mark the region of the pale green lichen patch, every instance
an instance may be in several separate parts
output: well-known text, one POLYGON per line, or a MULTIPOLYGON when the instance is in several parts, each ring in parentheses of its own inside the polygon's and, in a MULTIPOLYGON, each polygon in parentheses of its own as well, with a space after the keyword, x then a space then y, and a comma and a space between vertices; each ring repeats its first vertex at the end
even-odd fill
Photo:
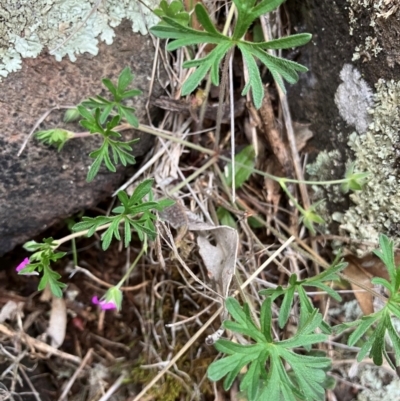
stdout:
POLYGON ((353 238, 377 241, 379 233, 391 234, 392 228, 400 222, 400 207, 399 172, 396 165, 396 145, 399 141, 400 123, 400 82, 379 80, 376 85, 375 106, 373 110, 373 121, 365 134, 360 135, 353 133, 349 138, 349 146, 354 152, 355 162, 355 169, 359 171, 369 171, 371 175, 368 183, 362 191, 354 192, 350 197, 354 204, 344 213, 341 229, 353 238))
MULTIPOLYGON (((400 82, 379 80, 375 87, 377 92, 374 96, 375 104, 371 111, 372 120, 365 133, 359 134, 355 132, 349 136, 348 145, 354 153, 354 160, 348 160, 346 164, 354 163, 355 171, 370 172, 369 180, 362 191, 353 192, 350 196, 352 204, 346 211, 342 209, 344 195, 339 192, 339 188, 335 186, 325 188, 319 187, 314 188, 315 199, 325 198, 330 206, 329 215, 322 215, 328 223, 334 221, 340 223, 340 233, 353 239, 377 242, 380 232, 390 236, 399 244, 400 202, 400 196, 399 179, 400 175, 398 154, 400 126, 400 82), (336 206, 333 212, 332 205, 336 206)), ((307 171, 312 179, 324 180, 338 178, 337 166, 341 163, 339 151, 335 150, 331 152, 321 152, 315 162, 307 167, 307 171)), ((365 247, 351 249, 361 257, 372 250, 365 247)))
POLYGON ((366 365, 361 367, 358 375, 360 383, 365 389, 358 394, 357 401, 380 401, 385 400, 396 401, 400 401, 400 381, 397 377, 393 378, 393 375, 389 375, 385 370, 380 367, 366 365), (387 384, 388 380, 390 384, 387 384))
POLYGON ((150 10, 158 6, 160 0, 142 0, 148 8, 139 1, 123 0, 104 0, 100 2, 96 0, 21 0, 17 2, 13 0, 5 0, 0 3, 0 78, 5 77, 11 72, 18 70, 21 65, 21 58, 28 57, 37 57, 42 50, 54 50, 53 55, 59 60, 68 55, 71 61, 76 61, 76 55, 86 52, 97 55, 99 40, 109 44, 113 42, 114 28, 120 24, 123 19, 129 19, 132 24, 132 31, 147 34, 147 28, 157 23, 158 19, 150 10), (97 5, 97 9, 91 13, 92 8, 97 5), (71 34, 71 39, 67 40, 71 34))
MULTIPOLYGON (((316 210, 319 215, 324 219, 327 224, 318 228, 325 234, 331 234, 330 227, 332 222, 341 222, 343 217, 343 212, 339 212, 338 209, 342 210, 342 204, 344 208, 344 198, 339 185, 326 186, 314 185, 312 187, 312 202, 316 203, 321 200, 326 200, 316 210)), ((333 180, 344 174, 344 164, 343 157, 337 149, 329 152, 325 151, 321 151, 314 162, 306 166, 306 170, 309 178, 314 181, 328 181, 333 180)))

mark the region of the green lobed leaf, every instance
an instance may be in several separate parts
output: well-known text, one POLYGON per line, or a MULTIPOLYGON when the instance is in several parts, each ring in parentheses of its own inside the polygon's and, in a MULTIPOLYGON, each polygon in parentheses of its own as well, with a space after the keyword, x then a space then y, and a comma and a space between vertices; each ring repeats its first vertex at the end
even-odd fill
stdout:
POLYGON ((134 89, 127 91, 122 94, 121 99, 126 99, 126 98, 138 96, 143 94, 144 93, 140 90, 134 89))
POLYGON ((109 104, 104 107, 100 116, 100 121, 103 125, 105 121, 106 121, 110 114, 112 110, 114 105, 112 104, 113 103, 109 104))
POLYGON ((135 206, 130 206, 129 210, 129 214, 136 215, 140 213, 155 209, 156 205, 157 207, 157 202, 144 202, 146 203, 139 204, 135 206))
POLYGON ((247 324, 246 325, 242 325, 238 323, 230 321, 231 320, 227 320, 223 322, 223 327, 229 330, 246 335, 259 342, 264 341, 265 341, 265 338, 260 331, 253 327, 247 324))
POLYGON ((87 182, 89 182, 93 181, 95 177, 98 173, 102 162, 103 160, 103 155, 99 155, 94 161, 90 167, 86 178, 87 182))
POLYGON ((132 206, 140 202, 146 195, 150 193, 154 182, 154 179, 146 179, 137 186, 129 200, 129 205, 132 206))
POLYGON ((386 279, 379 277, 375 277, 371 279, 371 283, 375 285, 381 285, 386 288, 389 292, 389 293, 393 293, 394 288, 393 287, 386 279))
POLYGON ((252 355, 236 354, 229 356, 219 360, 212 362, 209 366, 207 370, 207 375, 210 380, 215 381, 219 380, 225 376, 234 369, 238 365, 244 366, 255 357, 252 355))
POLYGON ((281 4, 283 0, 265 0, 256 5, 254 0, 235 0, 238 12, 237 21, 232 38, 220 33, 215 27, 211 20, 205 7, 199 3, 195 5, 195 12, 205 31, 195 30, 181 23, 167 6, 160 8, 159 14, 163 21, 149 31, 161 39, 175 39, 167 45, 167 50, 172 51, 184 46, 207 44, 216 44, 217 46, 204 58, 183 63, 185 68, 197 67, 195 72, 187 79, 182 88, 182 95, 190 94, 198 87, 205 76, 211 70, 212 83, 219 85, 219 67, 222 60, 229 50, 238 45, 241 49, 245 62, 254 73, 250 73, 250 81, 245 85, 244 94, 252 87, 254 103, 260 108, 263 95, 263 90, 257 66, 253 58, 254 55, 268 67, 277 83, 285 90, 281 76, 290 83, 295 83, 298 79, 297 71, 306 72, 307 68, 297 63, 267 54, 263 48, 286 48, 306 44, 312 37, 308 34, 299 34, 266 42, 253 43, 242 40, 242 38, 251 25, 267 10, 272 10, 281 4))
POLYGON ((73 122, 77 120, 80 116, 80 114, 77 108, 76 107, 67 110, 64 115, 63 121, 66 123, 73 122))
POLYGON ((267 359, 267 350, 263 350, 264 355, 260 355, 259 359, 252 361, 249 368, 247 372, 244 376, 240 384, 240 391, 246 391, 248 398, 251 400, 257 399, 258 394, 260 385, 260 380, 261 372, 266 368, 260 362, 267 359))
POLYGON ((355 344, 377 320, 379 320, 382 314, 378 312, 368 316, 364 316, 361 320, 362 321, 358 320, 359 324, 355 331, 351 334, 348 340, 348 345, 351 346, 355 345, 355 344))
POLYGON ((243 354, 251 354, 258 355, 259 351, 259 346, 257 345, 244 345, 236 343, 223 339, 219 339, 215 344, 215 349, 216 347, 217 351, 222 352, 228 354, 242 353, 243 354))
POLYGON ((260 314, 261 332, 264 336, 267 342, 272 343, 273 339, 271 334, 272 326, 272 308, 271 308, 273 300, 272 296, 268 298, 262 303, 260 314))
POLYGON ((172 206, 176 203, 174 200, 170 199, 162 199, 157 201, 157 205, 155 208, 155 210, 160 211, 162 211, 167 208, 172 206))
POLYGON ((380 249, 372 252, 379 258, 380 258, 385 265, 388 271, 393 288, 396 292, 399 288, 400 281, 400 272, 396 271, 396 268, 394 258, 394 246, 393 241, 389 240, 387 236, 383 234, 380 234, 379 239, 380 249))
POLYGON ((242 95, 246 95, 251 87, 252 93, 253 102, 257 110, 261 107, 264 96, 264 88, 262 83, 259 69, 256 63, 252 54, 248 51, 246 47, 239 43, 238 46, 242 54, 245 63, 248 69, 249 73, 249 80, 242 91, 242 95))
POLYGON ((391 318, 387 315, 379 322, 374 332, 371 337, 373 340, 370 351, 370 356, 373 360, 376 365, 381 366, 383 362, 383 355, 385 347, 385 334, 387 323, 387 319, 391 318))
MULTIPOLYGON (((235 188, 240 188, 247 180, 250 176, 254 170, 255 162, 255 155, 254 148, 250 144, 235 156, 235 188)), ((226 184, 231 187, 232 184, 233 175, 232 168, 232 163, 229 163, 225 169, 225 174, 226 184)))
POLYGON ((114 97, 115 98, 117 97, 118 93, 117 94, 117 89, 111 81, 111 80, 107 78, 103 78, 102 81, 103 85, 109 90, 114 97))
POLYGON ((295 47, 302 46, 308 43, 311 39, 313 35, 306 33, 300 33, 302 34, 297 34, 284 37, 266 42, 259 42, 255 44, 252 43, 253 46, 257 46, 261 49, 287 49, 295 47))
POLYGON ((213 85, 219 86, 219 65, 222 60, 227 52, 232 46, 230 42, 222 42, 217 45, 207 56, 201 59, 193 60, 185 62, 183 65, 184 68, 189 68, 198 65, 197 69, 189 76, 185 82, 182 87, 182 96, 189 94, 195 90, 200 84, 210 69, 212 73, 211 76, 213 85))
MULTIPOLYGON (((289 318, 295 293, 296 287, 297 286, 290 286, 285 293, 280 309, 278 319, 278 323, 280 328, 283 328, 286 324, 289 318)), ((296 274, 292 276, 296 277, 296 274)))
POLYGON ((121 116, 125 118, 130 125, 136 128, 140 127, 139 126, 139 122, 137 118, 134 113, 135 109, 123 106, 118 106, 118 111, 120 112, 121 116))
POLYGON ((131 72, 130 68, 129 67, 125 67, 121 72, 118 78, 117 90, 118 96, 118 101, 122 100, 121 99, 120 97, 133 80, 134 76, 131 72))
POLYGON ((231 213, 224 208, 222 207, 218 207, 216 213, 217 211, 217 215, 219 223, 222 225, 231 227, 235 229, 237 228, 235 219, 234 218, 231 213))
POLYGON ((169 5, 167 1, 163 0, 160 3, 159 8, 155 9, 154 12, 156 15, 162 19, 166 16, 173 19, 181 25, 186 26, 189 24, 190 18, 189 14, 185 10, 182 1, 173 0, 169 5))
POLYGON ((232 297, 228 297, 225 302, 225 305, 227 309, 230 314, 239 324, 246 325, 247 319, 246 315, 239 303, 236 299, 232 297))
POLYGON ((118 198, 125 208, 128 209, 129 205, 129 198, 126 192, 121 190, 117 194, 118 198))
POLYGON ((399 335, 393 326, 392 320, 390 318, 387 327, 388 334, 392 343, 393 348, 394 350, 396 366, 400 366, 400 339, 399 335))
POLYGON ((126 219, 124 221, 124 234, 125 232, 124 240, 124 244, 125 248, 129 248, 128 247, 131 241, 131 230, 130 226, 129 221, 130 220, 126 219))
POLYGON ((233 0, 237 8, 238 13, 237 22, 233 34, 233 40, 239 40, 244 36, 250 27, 251 24, 262 15, 263 15, 273 10, 279 6, 285 0, 265 0, 261 1, 258 5, 254 7, 254 0, 233 0))
POLYGON ((68 140, 74 137, 74 134, 69 131, 62 129, 57 128, 43 131, 39 131, 34 134, 37 139, 45 144, 52 146, 57 146, 57 149, 59 152, 68 140))

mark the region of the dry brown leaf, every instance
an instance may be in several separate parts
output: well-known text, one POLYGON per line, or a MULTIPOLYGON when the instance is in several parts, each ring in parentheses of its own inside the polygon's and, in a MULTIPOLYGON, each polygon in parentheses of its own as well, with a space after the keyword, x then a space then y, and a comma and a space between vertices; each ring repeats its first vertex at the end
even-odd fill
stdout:
POLYGON ((293 122, 293 126, 295 137, 297 150, 299 151, 303 150, 306 145, 307 141, 313 137, 313 133, 309 128, 310 124, 304 124, 297 122, 293 122))
POLYGON ((235 270, 239 238, 236 230, 227 226, 220 226, 214 227, 206 224, 203 227, 191 228, 202 232, 198 236, 197 241, 199 248, 199 252, 207 269, 209 277, 216 283, 217 291, 224 297, 228 296, 229 287, 235 270), (211 243, 209 238, 212 234, 215 240, 215 246, 211 243))
POLYGON ((185 227, 190 231, 194 231, 198 232, 197 243, 199 247, 199 252, 207 269, 209 278, 216 284, 218 293, 225 297, 227 296, 229 288, 235 269, 239 240, 237 231, 231 227, 225 226, 214 226, 208 223, 203 222, 183 205, 177 203, 165 210, 159 215, 165 220, 169 222, 173 228, 185 227), (215 245, 211 244, 210 237, 213 237, 215 245))
MULTIPOLYGON (((388 273, 382 262, 374 255, 369 255, 361 259, 352 255, 347 255, 345 259, 348 263, 348 267, 342 272, 350 278, 371 289, 374 289, 374 285, 370 282, 373 277, 380 277, 388 280, 389 278, 388 273)), ((366 291, 364 292, 355 292, 355 296, 364 315, 368 315, 375 312, 374 303, 374 298, 372 294, 366 291)), ((354 291, 359 290, 363 289, 351 283, 351 286, 354 291)))
POLYGON ((53 296, 52 299, 52 306, 50 316, 49 324, 48 328, 46 332, 51 338, 51 345, 55 348, 59 348, 62 344, 65 338, 67 322, 67 313, 66 304, 64 299, 53 296))

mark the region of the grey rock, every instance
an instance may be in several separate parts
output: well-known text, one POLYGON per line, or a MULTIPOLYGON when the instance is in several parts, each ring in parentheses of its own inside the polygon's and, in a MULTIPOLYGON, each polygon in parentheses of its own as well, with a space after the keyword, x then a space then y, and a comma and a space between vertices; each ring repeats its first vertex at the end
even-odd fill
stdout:
MULTIPOLYGON (((92 160, 89 155, 99 142, 98 138, 75 139, 68 142, 61 151, 41 144, 35 139, 31 139, 21 156, 17 156, 20 147, 35 123, 46 111, 58 105, 74 105, 86 98, 97 94, 108 95, 101 82, 101 78, 107 77, 115 81, 122 69, 129 65, 135 76, 132 86, 143 91, 143 95, 135 99, 133 105, 140 122, 147 121, 145 105, 148 93, 154 57, 154 49, 150 37, 133 33, 128 23, 123 23, 116 30, 117 35, 112 46, 100 44, 99 54, 95 57, 84 53, 74 64, 65 57, 60 63, 46 53, 34 59, 24 59, 22 71, 8 75, 0 85, 0 228, 0 255, 12 250, 16 245, 25 242, 60 220, 82 209, 96 204, 114 191, 124 179, 127 170, 119 167, 116 173, 111 173, 103 168, 92 183, 86 183, 87 172, 92 160)), ((124 139, 141 138, 134 146, 133 154, 137 157, 148 152, 152 144, 152 138, 132 130, 123 132, 124 139)), ((48 129, 54 127, 67 127, 62 121, 63 111, 56 110, 40 125, 40 129, 48 129)), ((156 97, 162 93, 161 85, 156 83, 152 93, 156 97)), ((77 124, 72 131, 85 131, 77 124)))

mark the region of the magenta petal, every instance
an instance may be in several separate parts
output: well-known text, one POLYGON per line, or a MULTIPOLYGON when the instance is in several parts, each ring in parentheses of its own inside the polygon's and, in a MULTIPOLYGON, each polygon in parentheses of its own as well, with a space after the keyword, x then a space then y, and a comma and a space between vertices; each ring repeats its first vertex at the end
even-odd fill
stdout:
POLYGON ((97 296, 93 296, 92 301, 93 304, 98 305, 99 305, 102 310, 109 310, 116 309, 116 304, 113 302, 107 302, 104 300, 99 300, 97 296))
POLYGON ((98 304, 100 303, 97 296, 93 296, 92 299, 92 303, 96 305, 100 305, 98 304))
POLYGON ((111 302, 106 302, 104 301, 100 303, 101 309, 104 310, 109 310, 116 309, 116 307, 115 303, 111 302))
POLYGON ((27 257, 16 267, 16 271, 18 272, 24 269, 29 263, 29 258, 27 257))

